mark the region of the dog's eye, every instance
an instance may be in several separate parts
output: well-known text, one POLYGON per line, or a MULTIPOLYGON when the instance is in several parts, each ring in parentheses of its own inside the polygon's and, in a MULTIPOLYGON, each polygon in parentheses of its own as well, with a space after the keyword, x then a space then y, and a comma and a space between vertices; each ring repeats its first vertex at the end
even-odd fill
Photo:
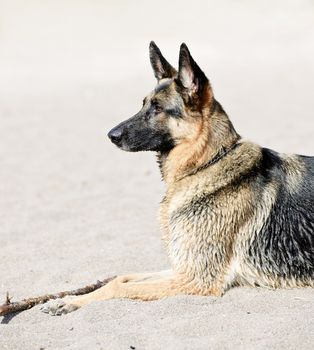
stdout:
POLYGON ((154 108, 155 113, 161 113, 163 110, 163 108, 159 105, 155 105, 154 108))

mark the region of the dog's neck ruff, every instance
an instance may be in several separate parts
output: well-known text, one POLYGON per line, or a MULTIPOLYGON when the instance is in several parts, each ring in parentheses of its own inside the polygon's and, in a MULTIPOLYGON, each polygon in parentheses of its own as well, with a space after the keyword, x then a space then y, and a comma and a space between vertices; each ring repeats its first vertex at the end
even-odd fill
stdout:
POLYGON ((206 163, 200 167, 196 168, 189 172, 184 175, 181 179, 185 178, 186 177, 194 175, 203 170, 216 163, 223 158, 238 146, 239 146, 239 144, 237 140, 232 146, 228 148, 222 147, 222 149, 210 160, 206 163))

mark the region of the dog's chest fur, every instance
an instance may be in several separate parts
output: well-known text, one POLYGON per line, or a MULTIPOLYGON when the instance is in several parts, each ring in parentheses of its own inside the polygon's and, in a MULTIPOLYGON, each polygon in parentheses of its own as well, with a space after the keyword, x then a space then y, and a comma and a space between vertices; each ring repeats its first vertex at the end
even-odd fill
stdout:
POLYGON ((255 145, 243 143, 237 150, 209 168, 168 187, 168 190, 160 208, 160 215, 163 237, 171 264, 174 270, 187 276, 195 282, 201 285, 211 285, 213 280, 224 279, 232 259, 236 235, 247 220, 252 215, 250 177, 245 176, 259 159, 259 148, 255 145), (234 181, 242 176, 242 181, 234 181))

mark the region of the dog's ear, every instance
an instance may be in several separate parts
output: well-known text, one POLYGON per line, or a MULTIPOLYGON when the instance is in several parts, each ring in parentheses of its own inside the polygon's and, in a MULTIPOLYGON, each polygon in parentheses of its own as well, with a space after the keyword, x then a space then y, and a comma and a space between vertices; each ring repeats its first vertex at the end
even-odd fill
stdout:
POLYGON ((168 62, 163 56, 160 51, 156 44, 152 41, 151 41, 149 46, 150 60, 154 73, 155 76, 158 81, 165 78, 172 78, 176 76, 177 72, 168 62))
POLYGON ((184 89, 187 94, 191 97, 196 97, 201 98, 205 102, 203 98, 212 99, 212 92, 209 81, 203 72, 197 64, 192 57, 186 44, 182 43, 180 48, 179 59, 179 67, 178 80, 180 84, 184 89))

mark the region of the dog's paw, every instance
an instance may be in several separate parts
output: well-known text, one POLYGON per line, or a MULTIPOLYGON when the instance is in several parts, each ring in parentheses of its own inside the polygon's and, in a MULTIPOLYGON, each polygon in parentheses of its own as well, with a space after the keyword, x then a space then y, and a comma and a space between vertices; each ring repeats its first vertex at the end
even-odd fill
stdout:
POLYGON ((47 313, 53 316, 58 316, 72 312, 78 309, 80 307, 79 306, 72 303, 70 298, 65 298, 61 299, 57 299, 51 300, 44 304, 42 306, 40 310, 45 313, 47 313))

